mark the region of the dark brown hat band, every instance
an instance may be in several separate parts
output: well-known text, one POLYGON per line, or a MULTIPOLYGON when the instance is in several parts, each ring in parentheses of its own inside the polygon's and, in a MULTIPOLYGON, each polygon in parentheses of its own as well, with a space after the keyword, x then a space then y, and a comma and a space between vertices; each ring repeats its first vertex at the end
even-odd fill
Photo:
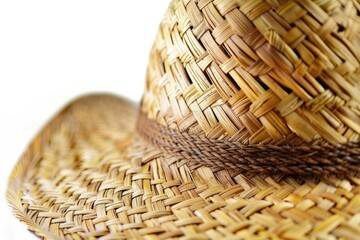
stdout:
POLYGON ((137 126, 137 132, 142 138, 157 148, 175 156, 192 161, 197 164, 209 167, 216 171, 225 169, 234 170, 238 173, 277 173, 293 175, 326 175, 330 174, 341 175, 360 175, 360 143, 349 143, 337 146, 328 145, 300 146, 287 146, 265 145, 245 145, 241 143, 224 140, 211 140, 204 137, 181 132, 163 126, 141 114, 140 113, 137 126))

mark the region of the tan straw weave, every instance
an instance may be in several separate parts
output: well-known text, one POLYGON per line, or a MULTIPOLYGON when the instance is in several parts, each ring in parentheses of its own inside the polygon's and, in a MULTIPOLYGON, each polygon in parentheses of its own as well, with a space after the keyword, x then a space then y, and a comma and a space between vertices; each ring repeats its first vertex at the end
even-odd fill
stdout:
POLYGON ((173 0, 161 24, 150 58, 145 91, 140 108, 119 97, 103 95, 93 95, 76 100, 55 117, 33 141, 14 169, 9 179, 7 198, 16 216, 38 236, 44 239, 192 239, 360 239, 360 1, 353 0, 173 0))
POLYGON ((360 82, 359 78, 360 44, 360 24, 359 20, 360 2, 348 0, 236 0, 195 1, 185 0, 173 1, 161 27, 152 52, 147 82, 147 87, 143 101, 142 110, 149 118, 154 119, 164 125, 195 134, 203 133, 210 139, 228 139, 248 144, 262 143, 267 144, 319 144, 323 143, 342 144, 349 140, 360 141, 360 82))

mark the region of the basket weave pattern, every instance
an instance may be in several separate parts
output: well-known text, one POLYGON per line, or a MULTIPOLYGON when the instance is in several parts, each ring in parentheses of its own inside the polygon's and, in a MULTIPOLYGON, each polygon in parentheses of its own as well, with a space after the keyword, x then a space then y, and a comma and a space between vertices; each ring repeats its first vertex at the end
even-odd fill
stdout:
POLYGON ((360 6, 359 1, 345 0, 329 0, 321 1, 299 0, 286 1, 278 0, 216 0, 212 1, 174 0, 171 5, 163 21, 151 54, 145 95, 142 106, 142 112, 163 125, 193 134, 202 134, 211 139, 227 139, 247 144, 266 143, 280 145, 284 143, 294 145, 330 143, 336 145, 351 141, 360 141, 360 73, 359 69, 360 51, 360 23, 358 13, 360 6))
POLYGON ((147 77, 145 94, 141 106, 143 119, 152 121, 154 128, 136 128, 136 122, 141 125, 135 106, 116 97, 102 96, 89 96, 72 103, 54 119, 34 140, 18 163, 9 179, 7 198, 17 217, 28 225, 29 229, 45 239, 204 239, 357 239, 360 235, 360 177, 346 173, 353 171, 358 173, 360 129, 360 47, 359 0, 173 0, 161 26, 152 51, 147 77), (253 158, 252 147, 260 145, 264 148, 277 150, 281 157, 282 165, 259 149, 255 149, 261 160, 253 158), (305 156, 310 165, 321 163, 322 170, 306 176, 300 166, 305 156), (226 149, 206 146, 205 151, 197 151, 203 144, 200 138, 205 139, 211 144, 217 141, 228 145, 226 149), (318 148, 317 163, 303 153, 318 148), (263 168, 276 168, 282 174, 264 174, 263 168), (335 168, 346 176, 332 176, 322 173, 332 173, 335 168), (291 165, 291 158, 284 158, 287 148, 296 161, 291 165), (230 150, 239 151, 241 159, 232 158, 230 150), (342 163, 344 159, 357 165, 353 169, 342 163), (287 175, 286 169, 300 174, 296 176, 287 175), (161 133, 170 131, 172 138, 167 138, 161 133), (141 131, 149 135, 150 140, 141 137, 141 131), (149 142, 158 143, 162 148, 153 147, 149 142), (235 169, 229 165, 235 159, 235 169), (318 153, 329 150, 328 155, 318 153), (342 153, 346 158, 337 159, 342 153))

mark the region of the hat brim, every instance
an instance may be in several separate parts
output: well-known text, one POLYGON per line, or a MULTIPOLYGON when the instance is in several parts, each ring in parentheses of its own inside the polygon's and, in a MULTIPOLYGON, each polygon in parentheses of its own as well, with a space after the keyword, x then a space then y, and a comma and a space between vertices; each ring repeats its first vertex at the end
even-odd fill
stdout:
POLYGON ((15 167, 9 179, 7 194, 7 198, 17 218, 26 223, 29 229, 40 237, 52 239, 80 239, 84 238, 119 239, 167 239, 172 238, 195 239, 274 239, 337 238, 354 239, 360 236, 360 179, 352 176, 340 179, 334 177, 314 178, 302 178, 277 175, 273 176, 240 174, 235 176, 227 170, 214 172, 205 166, 190 170, 188 161, 174 158, 144 142, 136 133, 137 106, 119 97, 106 95, 92 95, 74 101, 55 117, 33 141, 15 167))

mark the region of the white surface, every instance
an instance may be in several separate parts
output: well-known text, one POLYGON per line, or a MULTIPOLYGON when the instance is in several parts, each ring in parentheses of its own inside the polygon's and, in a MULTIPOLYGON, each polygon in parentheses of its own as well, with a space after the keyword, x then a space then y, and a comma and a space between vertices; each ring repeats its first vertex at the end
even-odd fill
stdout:
POLYGON ((0 149, 0 239, 37 239, 12 214, 4 197, 7 179, 11 170, 31 139, 54 114, 69 101, 80 95, 93 92, 111 92, 130 98, 137 101, 141 98, 149 52, 159 24, 168 4, 169 0, 153 1, 135 1, 131 0, 125 1, 114 0, 100 1, 76 1, 72 0, 52 1, 47 0, 41 1, 34 0, 19 1, 0 1, 0 149))

